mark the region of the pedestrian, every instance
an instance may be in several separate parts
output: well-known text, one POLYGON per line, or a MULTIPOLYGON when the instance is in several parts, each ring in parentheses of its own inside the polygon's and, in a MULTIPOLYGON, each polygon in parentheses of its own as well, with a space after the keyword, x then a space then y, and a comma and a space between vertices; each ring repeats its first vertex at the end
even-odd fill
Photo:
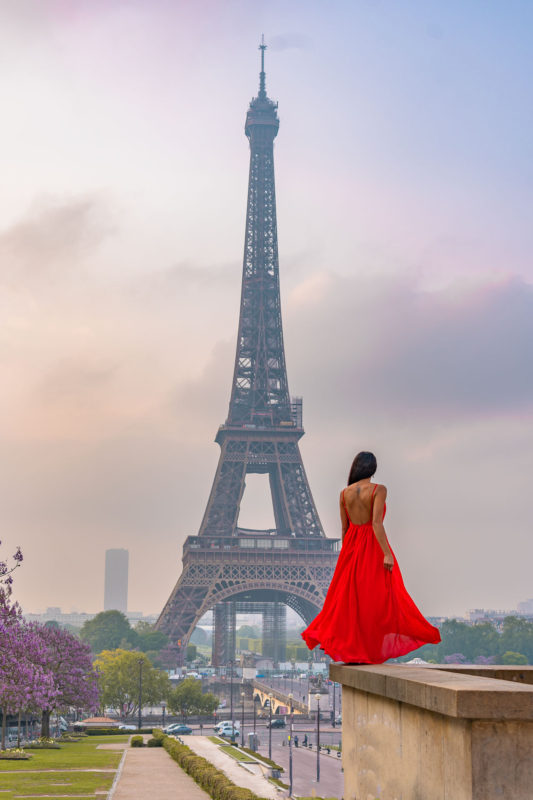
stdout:
POLYGON ((405 588, 399 566, 390 547, 383 523, 386 510, 387 487, 370 481, 378 467, 374 453, 364 451, 357 454, 351 466, 347 486, 341 493, 339 501, 342 530, 342 546, 334 573, 322 610, 301 635, 311 650, 318 645, 335 661, 364 664, 380 664, 389 659, 403 655, 427 643, 438 644, 441 639, 439 630, 427 621, 416 606, 405 588))
POLYGON ((303 742, 303 746, 307 747, 308 745, 308 737, 306 733, 304 736, 303 742))
POLYGON ((294 738, 294 744, 296 748, 299 746, 299 740, 298 735, 295 735, 294 738))

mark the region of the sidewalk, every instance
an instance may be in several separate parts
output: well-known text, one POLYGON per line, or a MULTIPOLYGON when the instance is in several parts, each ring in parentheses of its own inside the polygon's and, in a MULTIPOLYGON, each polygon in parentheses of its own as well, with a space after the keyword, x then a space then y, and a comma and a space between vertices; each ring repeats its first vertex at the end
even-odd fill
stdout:
POLYGON ((163 748, 149 748, 129 748, 126 753, 121 774, 112 796, 112 800, 148 800, 148 798, 157 798, 157 800, 176 800, 176 798, 187 798, 187 800, 210 800, 209 795, 200 788, 171 758, 163 748))
POLYGON ((261 798, 267 798, 271 800, 278 800, 286 795, 286 792, 281 792, 265 778, 260 775, 255 775, 239 765, 239 763, 230 756, 226 754, 214 743, 204 736, 189 735, 180 737, 187 746, 197 754, 205 758, 222 771, 238 786, 250 789, 261 798))

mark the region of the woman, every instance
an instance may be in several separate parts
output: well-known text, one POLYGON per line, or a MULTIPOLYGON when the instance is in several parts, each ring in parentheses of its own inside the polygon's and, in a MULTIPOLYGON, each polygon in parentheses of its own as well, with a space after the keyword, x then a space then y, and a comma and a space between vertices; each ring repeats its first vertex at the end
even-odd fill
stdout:
POLYGON ((318 645, 334 660, 349 663, 381 663, 391 658, 401 656, 428 643, 437 644, 440 640, 439 631, 424 618, 405 589, 400 570, 388 541, 383 523, 386 509, 386 486, 370 483, 377 468, 377 460, 372 452, 360 452, 353 461, 348 480, 348 486, 340 494, 340 510, 342 526, 342 546, 336 567, 322 610, 301 635, 311 650, 318 645))

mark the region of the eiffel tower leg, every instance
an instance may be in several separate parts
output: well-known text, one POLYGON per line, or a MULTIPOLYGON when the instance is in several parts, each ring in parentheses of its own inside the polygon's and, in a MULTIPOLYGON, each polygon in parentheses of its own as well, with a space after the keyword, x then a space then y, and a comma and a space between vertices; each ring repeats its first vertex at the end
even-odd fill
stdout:
POLYGON ((226 627, 226 607, 225 603, 217 603, 213 610, 214 625, 212 647, 212 665, 219 668, 225 664, 224 651, 224 634, 226 627))

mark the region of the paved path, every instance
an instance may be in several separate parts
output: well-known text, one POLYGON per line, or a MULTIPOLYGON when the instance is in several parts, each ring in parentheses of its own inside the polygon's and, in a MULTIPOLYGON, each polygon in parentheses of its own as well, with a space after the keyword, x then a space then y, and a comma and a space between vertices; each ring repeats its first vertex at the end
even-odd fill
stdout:
POLYGON ((167 753, 163 748, 147 748, 131 748, 126 751, 125 759, 120 777, 112 796, 113 800, 146 800, 151 797, 160 800, 176 800, 176 798, 185 798, 189 800, 210 800, 209 795, 200 788, 179 766, 167 753))
POLYGON ((251 790, 261 798, 277 799, 286 794, 278 791, 274 785, 261 776, 250 773, 231 757, 226 754, 214 743, 207 738, 202 736, 185 735, 180 737, 186 745, 190 747, 196 754, 205 758, 225 773, 227 777, 237 785, 251 790))

